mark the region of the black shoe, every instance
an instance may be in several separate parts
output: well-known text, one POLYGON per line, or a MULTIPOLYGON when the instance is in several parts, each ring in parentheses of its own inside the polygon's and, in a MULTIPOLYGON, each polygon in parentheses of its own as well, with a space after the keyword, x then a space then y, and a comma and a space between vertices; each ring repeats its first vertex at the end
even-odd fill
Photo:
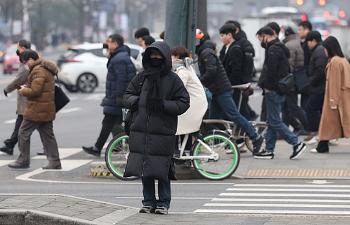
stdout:
POLYGON ((264 140, 264 139, 260 134, 259 137, 254 141, 253 142, 253 155, 255 155, 259 153, 264 140))
POLYGON ((256 154, 254 154, 254 158, 259 159, 272 159, 274 158, 274 154, 273 152, 269 152, 265 150, 256 154))
POLYGON ((4 146, 0 148, 0 151, 5 153, 9 155, 13 155, 13 148, 10 148, 6 146, 4 146))
POLYGON ((148 213, 149 214, 150 213, 154 213, 155 212, 155 208, 154 208, 150 206, 143 206, 139 211, 139 213, 148 213))
POLYGON ((154 213, 156 214, 167 215, 168 213, 168 208, 165 207, 161 207, 157 206, 154 213))
POLYGON ((37 155, 42 156, 42 155, 46 155, 46 153, 44 152, 37 152, 37 155))
POLYGON ((17 169, 25 169, 29 168, 29 163, 21 163, 16 162, 8 164, 9 169, 10 168, 17 169))
POLYGON ((291 160, 296 159, 306 150, 306 144, 302 142, 300 142, 300 143, 294 146, 293 148, 293 152, 291 156, 290 157, 291 160))
POLYGON ((91 155, 93 155, 99 157, 100 157, 101 151, 97 149, 97 148, 93 146, 94 147, 84 147, 83 145, 82 149, 87 153, 91 155))

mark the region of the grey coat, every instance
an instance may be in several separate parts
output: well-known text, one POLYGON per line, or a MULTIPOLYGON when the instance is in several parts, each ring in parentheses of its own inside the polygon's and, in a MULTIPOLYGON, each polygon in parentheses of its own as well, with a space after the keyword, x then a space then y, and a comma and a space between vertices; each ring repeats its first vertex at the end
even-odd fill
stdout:
POLYGON ((300 39, 295 35, 289 35, 284 41, 286 46, 289 50, 290 53, 289 62, 291 72, 297 71, 303 68, 304 66, 304 51, 300 43, 300 39))
MULTIPOLYGON (((16 77, 5 89, 6 92, 9 93, 17 89, 17 87, 18 87, 25 84, 29 75, 29 69, 27 65, 21 63, 16 77)), ((27 104, 27 98, 17 93, 17 114, 19 115, 23 115, 27 104)))

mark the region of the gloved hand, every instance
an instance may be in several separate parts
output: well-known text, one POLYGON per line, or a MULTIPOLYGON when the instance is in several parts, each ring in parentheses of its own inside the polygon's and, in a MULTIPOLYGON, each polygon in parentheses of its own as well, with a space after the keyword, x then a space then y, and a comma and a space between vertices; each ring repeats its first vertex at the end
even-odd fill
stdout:
POLYGON ((5 96, 8 97, 7 93, 8 94, 6 91, 7 90, 3 90, 5 96))

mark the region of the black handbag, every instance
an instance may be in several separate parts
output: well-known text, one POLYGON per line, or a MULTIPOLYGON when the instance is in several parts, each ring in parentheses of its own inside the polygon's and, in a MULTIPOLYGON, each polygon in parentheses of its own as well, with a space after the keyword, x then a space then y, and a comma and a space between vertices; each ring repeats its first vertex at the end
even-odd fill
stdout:
POLYGON ((58 85, 55 85, 55 101, 56 113, 69 103, 70 99, 69 98, 64 92, 58 85))
POLYGON ((309 85, 309 79, 305 70, 306 69, 302 69, 294 72, 294 78, 297 92, 300 93, 304 93, 309 85))
POLYGON ((278 81, 278 88, 280 93, 284 94, 288 94, 296 91, 295 83, 294 74, 290 73, 289 74, 278 81))

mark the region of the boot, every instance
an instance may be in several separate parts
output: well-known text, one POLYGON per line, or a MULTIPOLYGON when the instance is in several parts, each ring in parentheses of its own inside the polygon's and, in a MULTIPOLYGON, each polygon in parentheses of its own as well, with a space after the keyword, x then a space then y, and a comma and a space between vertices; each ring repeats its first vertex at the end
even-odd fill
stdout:
POLYGON ((8 164, 9 169, 10 168, 17 169, 25 169, 29 168, 29 163, 23 163, 16 162, 8 164))
POLYGON ((0 151, 5 153, 9 155, 13 155, 13 148, 9 148, 9 147, 5 145, 6 146, 1 147, 0 150, 0 151))
POLYGON ((101 152, 102 151, 98 149, 94 146, 90 147, 84 147, 83 145, 82 149, 85 150, 83 151, 91 155, 95 155, 94 156, 100 157, 101 152))
POLYGON ((61 164, 62 163, 58 160, 59 161, 49 161, 49 164, 46 166, 42 167, 43 170, 50 169, 58 169, 56 170, 62 169, 61 164))

